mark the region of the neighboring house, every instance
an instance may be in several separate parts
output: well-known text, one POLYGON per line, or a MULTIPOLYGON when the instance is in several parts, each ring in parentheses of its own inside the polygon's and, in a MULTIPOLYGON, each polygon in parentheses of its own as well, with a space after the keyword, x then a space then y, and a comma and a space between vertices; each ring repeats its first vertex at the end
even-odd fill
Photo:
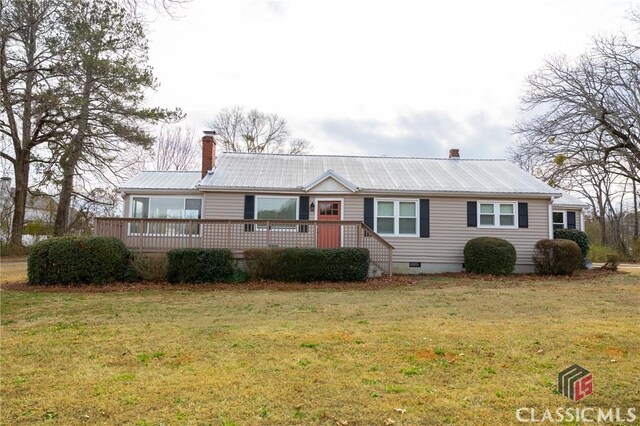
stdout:
MULTIPOLYGON (((51 234, 55 217, 57 206, 57 202, 52 196, 42 193, 28 193, 25 208, 25 225, 23 239, 23 244, 30 245, 47 235, 51 234)), ((13 214, 13 204, 14 188, 11 187, 11 178, 7 177, 1 177, 0 180, 0 237, 4 242, 8 239, 11 226, 11 222, 13 214)))
POLYGON ((145 250, 164 250, 179 246, 218 247, 231 246, 237 256, 248 246, 316 246, 320 247, 365 246, 375 253, 376 266, 389 262, 388 271, 409 273, 461 271, 463 267, 463 249, 469 239, 486 235, 503 238, 514 244, 517 252, 517 271, 532 271, 533 246, 538 240, 552 236, 555 212, 563 214, 563 226, 582 224, 581 208, 575 200, 563 197, 561 192, 547 185, 508 161, 461 159, 458 150, 451 150, 448 159, 389 157, 223 153, 216 159, 213 135, 203 137, 203 160, 201 172, 141 172, 119 188, 124 193, 124 216, 131 219, 98 219, 98 234, 120 236, 129 246, 145 250), (571 221, 572 213, 577 213, 580 220, 571 221), (385 248, 389 251, 389 257, 382 257, 385 248), (555 200, 570 200, 566 205, 555 200))

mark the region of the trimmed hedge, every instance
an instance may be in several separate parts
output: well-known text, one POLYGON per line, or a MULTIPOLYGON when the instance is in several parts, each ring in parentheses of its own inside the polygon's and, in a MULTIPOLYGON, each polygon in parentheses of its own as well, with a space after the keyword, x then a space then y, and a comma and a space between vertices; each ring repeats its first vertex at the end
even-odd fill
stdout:
POLYGON ((464 265, 467 272, 482 274, 505 275, 510 274, 514 272, 516 260, 516 251, 514 246, 509 242, 503 239, 491 237, 480 237, 468 241, 465 246, 464 251, 464 265))
POLYGON ((579 269, 582 263, 581 251, 577 243, 573 241, 564 239, 544 239, 538 241, 534 247, 533 261, 536 273, 543 275, 570 275, 578 269, 579 269))
POLYGON ((581 263, 582 268, 586 267, 587 256, 589 252, 589 240, 588 235, 584 232, 579 230, 573 229, 555 229, 554 232, 554 239, 561 239, 570 240, 576 242, 580 249, 581 253, 582 262, 581 263))
POLYGON ((131 266, 131 253, 119 239, 93 236, 89 237, 72 237, 51 238, 34 244, 30 250, 28 258, 28 284, 97 284, 115 281, 127 281, 135 278, 135 273, 131 266))
POLYGON ((232 252, 228 249, 209 249, 185 248, 172 250, 167 253, 167 280, 172 283, 200 283, 229 281, 232 277, 234 273, 232 252))
POLYGON ((251 278, 306 282, 315 281, 361 281, 366 279, 368 275, 370 258, 369 251, 363 248, 336 248, 330 249, 308 248, 273 248, 269 249, 249 249, 244 251, 247 272, 251 278))

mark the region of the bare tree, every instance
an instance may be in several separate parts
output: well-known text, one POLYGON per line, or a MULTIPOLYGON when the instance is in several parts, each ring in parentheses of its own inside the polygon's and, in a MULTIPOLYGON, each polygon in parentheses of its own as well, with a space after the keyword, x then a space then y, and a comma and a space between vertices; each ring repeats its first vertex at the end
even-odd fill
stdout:
POLYGON ((160 129, 153 151, 153 166, 155 170, 197 170, 197 155, 199 151, 199 144, 195 135, 195 131, 192 127, 163 125, 160 129))
POLYGON ((287 122, 284 118, 276 114, 267 114, 254 109, 246 112, 239 105, 221 110, 208 125, 218 134, 217 139, 224 151, 233 152, 273 153, 302 154, 308 152, 311 147, 311 143, 303 139, 291 139, 287 122))
POLYGON ((640 161, 640 62, 639 49, 625 36, 595 38, 589 51, 574 60, 561 56, 548 59, 541 68, 527 79, 527 89, 522 98, 523 109, 530 117, 516 124, 513 132, 520 137, 511 150, 511 156, 522 167, 556 187, 578 192, 590 202, 594 216, 600 226, 602 243, 614 242, 623 252, 628 245, 625 226, 630 194, 634 196, 635 216, 637 216, 637 194, 634 188, 640 177, 637 172, 640 161))
POLYGON ((1 148, 0 156, 12 164, 14 175, 15 191, 10 243, 21 246, 31 168, 38 147, 57 137, 60 130, 66 119, 60 115, 58 106, 59 100, 59 87, 57 83, 57 58, 55 53, 60 31, 59 13, 64 9, 63 1, 51 0, 0 0, 0 89, 2 101, 0 107, 0 133, 8 137, 10 144, 1 148))
POLYGON ((524 110, 538 112, 533 118, 518 123, 514 130, 531 144, 543 147, 553 145, 553 150, 559 155, 570 156, 579 151, 593 151, 599 153, 598 157, 606 161, 608 167, 633 180, 640 181, 640 177, 630 169, 631 164, 636 170, 640 165, 640 133, 637 126, 640 121, 640 64, 637 50, 624 38, 601 38, 596 40, 591 50, 574 61, 564 57, 556 57, 545 62, 543 68, 529 77, 527 90, 522 98, 524 110))

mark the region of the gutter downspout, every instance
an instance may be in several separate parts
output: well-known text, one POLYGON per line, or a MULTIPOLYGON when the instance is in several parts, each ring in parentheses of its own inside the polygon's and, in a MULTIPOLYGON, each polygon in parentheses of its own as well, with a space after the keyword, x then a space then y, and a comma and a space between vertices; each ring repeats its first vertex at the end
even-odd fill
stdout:
POLYGON ((548 237, 549 239, 553 239, 553 215, 552 206, 553 198, 551 198, 548 205, 548 237))

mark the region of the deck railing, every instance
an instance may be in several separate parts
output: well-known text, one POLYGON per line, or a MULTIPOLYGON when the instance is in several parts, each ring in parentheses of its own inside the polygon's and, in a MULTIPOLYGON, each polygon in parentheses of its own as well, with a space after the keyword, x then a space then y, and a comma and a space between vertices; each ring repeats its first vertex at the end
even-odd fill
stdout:
POLYGON ((244 250, 248 248, 292 247, 328 247, 338 245, 344 247, 361 247, 369 250, 372 263, 386 274, 391 276, 393 246, 363 223, 356 221, 320 221, 242 220, 183 219, 96 218, 95 234, 101 236, 115 237, 123 241, 129 249, 141 252, 164 252, 177 248, 229 248, 237 258, 242 258, 244 250))

